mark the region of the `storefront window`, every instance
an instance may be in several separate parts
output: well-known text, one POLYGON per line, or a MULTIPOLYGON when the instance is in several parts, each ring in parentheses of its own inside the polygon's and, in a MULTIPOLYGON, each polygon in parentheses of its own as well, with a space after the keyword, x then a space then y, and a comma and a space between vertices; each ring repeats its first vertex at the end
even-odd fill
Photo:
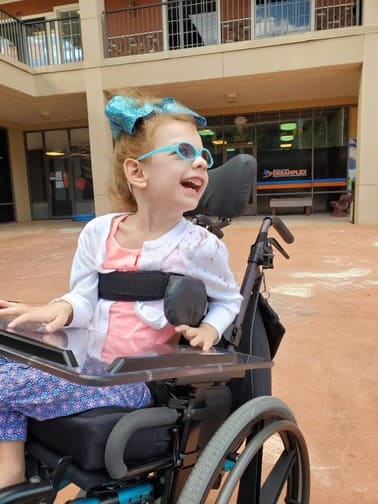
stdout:
POLYGON ((266 196, 281 194, 310 194, 336 192, 345 188, 347 172, 347 125, 346 108, 337 108, 233 115, 209 118, 208 125, 201 133, 204 145, 213 152, 216 167, 240 152, 250 154, 257 158, 257 189, 261 201, 266 196))
POLYGON ((279 193, 286 194, 307 193, 311 191, 312 167, 312 120, 311 111, 301 111, 297 113, 278 113, 259 116, 260 122, 257 126, 257 151, 258 173, 258 189, 261 194, 275 194, 279 193))
POLYGON ((214 159, 214 167, 221 165, 223 162, 224 129, 224 117, 222 116, 208 118, 207 125, 206 127, 201 129, 200 133, 204 147, 208 148, 212 154, 214 159))
POLYGON ((75 199, 78 206, 85 206, 83 202, 86 200, 93 200, 93 188, 91 162, 90 152, 89 133, 88 128, 77 128, 70 131, 71 143, 70 156, 71 160, 74 183, 75 199))
POLYGON ((347 159, 348 155, 347 138, 347 121, 345 108, 339 108, 335 109, 314 110, 314 190, 317 192, 338 192, 340 188, 344 188, 347 174, 347 159))

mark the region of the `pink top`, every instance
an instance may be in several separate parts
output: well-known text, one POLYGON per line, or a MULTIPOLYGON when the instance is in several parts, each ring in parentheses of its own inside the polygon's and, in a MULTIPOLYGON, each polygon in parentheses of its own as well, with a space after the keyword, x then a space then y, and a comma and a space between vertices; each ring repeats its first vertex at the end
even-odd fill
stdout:
MULTIPOLYGON (((156 329, 148 325, 144 322, 136 315, 133 302, 118 301, 113 303, 110 308, 108 329, 102 352, 102 357, 105 361, 109 361, 113 360, 115 356, 127 355, 150 350, 153 345, 168 343, 172 338, 175 333, 173 327, 168 325, 161 329, 156 329)), ((137 271, 141 250, 139 249, 127 249, 120 246, 115 238, 116 231, 121 221, 128 217, 124 215, 115 218, 112 224, 111 231, 106 242, 105 259, 102 266, 105 269, 109 269, 121 271, 137 271)))

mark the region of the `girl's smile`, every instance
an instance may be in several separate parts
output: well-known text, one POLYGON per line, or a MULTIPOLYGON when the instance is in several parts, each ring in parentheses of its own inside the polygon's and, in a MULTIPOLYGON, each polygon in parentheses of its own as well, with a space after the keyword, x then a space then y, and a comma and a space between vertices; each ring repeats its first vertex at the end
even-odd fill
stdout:
POLYGON ((186 179, 181 181, 181 185, 185 188, 189 189, 197 194, 201 192, 202 193, 201 189, 204 185, 204 180, 200 178, 196 177, 192 177, 188 179, 186 179))

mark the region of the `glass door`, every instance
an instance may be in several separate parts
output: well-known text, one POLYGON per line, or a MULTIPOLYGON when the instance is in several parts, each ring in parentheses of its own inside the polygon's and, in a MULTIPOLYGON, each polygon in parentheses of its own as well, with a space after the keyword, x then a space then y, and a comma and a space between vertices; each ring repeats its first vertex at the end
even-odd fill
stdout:
POLYGON ((88 128, 75 128, 71 129, 51 130, 43 132, 26 132, 26 153, 28 165, 28 173, 31 202, 32 216, 33 220, 55 218, 68 218, 78 215, 82 216, 93 215, 94 211, 94 205, 91 161, 88 128))
POLYGON ((67 157, 69 153, 69 141, 68 130, 63 129, 61 130, 51 130, 45 132, 45 169, 47 169, 48 189, 48 202, 51 214, 51 217, 67 217, 72 215, 72 210, 70 184, 72 178, 68 168, 67 157))
POLYGON ((48 169, 49 189, 48 199, 52 217, 68 217, 72 216, 72 207, 70 189, 70 176, 67 164, 67 159, 63 158, 47 158, 48 169))

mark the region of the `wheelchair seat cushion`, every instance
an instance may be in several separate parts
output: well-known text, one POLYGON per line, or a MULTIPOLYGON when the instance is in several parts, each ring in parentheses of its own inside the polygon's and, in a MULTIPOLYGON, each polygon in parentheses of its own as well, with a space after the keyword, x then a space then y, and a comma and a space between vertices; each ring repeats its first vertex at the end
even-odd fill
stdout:
MULTIPOLYGON (((105 468, 104 453, 107 440, 112 429, 119 420, 133 410, 129 408, 113 407, 105 407, 88 410, 71 416, 42 421, 29 419, 28 436, 34 441, 38 442, 54 452, 62 456, 71 456, 72 462, 82 469, 89 471, 97 471, 105 468)), ((171 444, 170 426, 165 426, 138 430, 131 438, 126 447, 124 460, 127 465, 131 466, 161 457, 169 453, 171 444)))

